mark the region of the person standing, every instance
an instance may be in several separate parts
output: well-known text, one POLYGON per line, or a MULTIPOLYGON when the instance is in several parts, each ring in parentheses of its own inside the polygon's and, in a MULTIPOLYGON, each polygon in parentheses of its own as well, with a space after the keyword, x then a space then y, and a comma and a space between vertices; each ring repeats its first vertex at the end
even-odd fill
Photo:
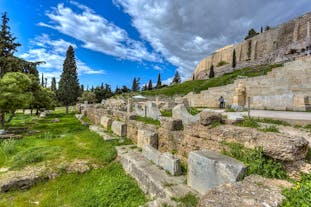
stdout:
POLYGON ((219 100, 219 106, 220 108, 224 108, 225 102, 224 104, 225 101, 222 95, 218 100, 219 100))

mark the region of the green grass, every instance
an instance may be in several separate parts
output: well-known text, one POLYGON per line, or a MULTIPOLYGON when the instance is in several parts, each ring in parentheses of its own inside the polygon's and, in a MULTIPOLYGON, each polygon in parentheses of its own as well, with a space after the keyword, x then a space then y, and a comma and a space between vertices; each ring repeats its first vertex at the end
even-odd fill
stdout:
POLYGON ((265 155, 264 156, 263 150, 262 148, 250 149, 246 148, 242 145, 238 143, 228 143, 224 142, 223 144, 229 148, 230 149, 223 149, 223 154, 234 158, 241 161, 242 162, 247 166, 248 166, 248 175, 252 174, 256 174, 269 178, 287 179, 287 174, 284 168, 284 166, 282 162, 273 159, 265 155))
POLYGON ((172 110, 161 110, 161 115, 164 117, 172 117, 172 110))
POLYGON ((303 175, 300 181, 296 182, 296 184, 294 188, 288 189, 283 190, 282 194, 285 196, 285 200, 283 202, 281 206, 284 207, 292 207, 296 206, 303 207, 309 207, 311 203, 311 174, 305 174, 307 175, 303 175))
POLYGON ((234 124, 237 126, 244 127, 255 128, 259 128, 260 126, 255 119, 251 118, 245 118, 242 122, 234 124))
POLYGON ((179 203, 178 206, 179 207, 193 207, 197 206, 197 205, 199 201, 199 200, 196 196, 191 193, 188 193, 188 194, 180 198, 174 198, 174 197, 171 199, 179 203))
POLYGON ((72 207, 88 206, 105 207, 109 206, 114 207, 122 207, 127 206, 132 207, 136 207, 145 203, 146 199, 142 191, 140 191, 135 181, 128 176, 126 174, 123 170, 121 165, 117 163, 112 163, 101 169, 96 169, 82 175, 78 174, 66 174, 54 180, 49 181, 45 183, 41 183, 27 191, 11 192, 1 195, 0 206, 6 207, 25 206, 35 206, 30 202, 39 202, 38 206, 45 207, 74 206, 72 207))
MULTIPOLYGON (((24 135, 23 139, 15 140, 8 140, 0 142, 0 168, 4 167, 10 170, 21 170, 27 166, 44 166, 53 169, 60 174, 59 168, 65 163, 69 163, 75 160, 87 160, 92 164, 103 167, 84 174, 65 174, 65 171, 61 171, 60 177, 37 185, 26 191, 14 191, 0 195, 0 206, 10 207, 11 206, 33 206, 32 202, 39 202, 39 206, 137 206, 142 205, 146 202, 146 198, 133 179, 126 175, 119 163, 115 163, 116 153, 115 146, 120 145, 118 141, 112 141, 106 142, 99 136, 95 133, 91 132, 76 119, 73 114, 64 114, 63 110, 59 109, 54 113, 49 115, 44 119, 34 119, 29 115, 17 114, 17 116, 9 126, 30 126, 30 130, 35 130, 40 132, 32 135, 24 135), (55 123, 51 122, 57 117, 61 122, 55 123), (30 125, 29 122, 35 122, 30 125)), ((130 143, 126 138, 124 145, 130 143)))
POLYGON ((266 132, 270 132, 279 133, 279 131, 277 127, 273 125, 269 126, 267 126, 263 128, 260 129, 261 131, 266 132))
POLYGON ((207 80, 196 80, 183 82, 183 83, 170 86, 162 88, 157 90, 147 91, 142 92, 143 95, 148 96, 164 95, 168 96, 181 95, 189 94, 187 93, 192 92, 198 93, 203 90, 207 90, 208 88, 221 86, 230 84, 234 82, 238 77, 238 76, 242 76, 253 77, 258 76, 265 75, 274 68, 282 66, 281 64, 276 64, 274 65, 264 65, 253 67, 249 67, 238 70, 236 70, 230 73, 224 74, 223 76, 214 78, 207 80))
POLYGON ((158 120, 153 119, 148 117, 144 117, 138 116, 135 118, 136 121, 143 122, 146 124, 157 125, 155 126, 160 126, 160 121, 158 120))
POLYGON ((282 120, 278 120, 269 118, 257 118, 256 120, 257 122, 268 123, 273 124, 286 126, 290 126, 291 125, 287 122, 282 120))
POLYGON ((192 107, 187 107, 187 111, 192 115, 194 116, 195 115, 199 114, 201 111, 196 108, 192 107))

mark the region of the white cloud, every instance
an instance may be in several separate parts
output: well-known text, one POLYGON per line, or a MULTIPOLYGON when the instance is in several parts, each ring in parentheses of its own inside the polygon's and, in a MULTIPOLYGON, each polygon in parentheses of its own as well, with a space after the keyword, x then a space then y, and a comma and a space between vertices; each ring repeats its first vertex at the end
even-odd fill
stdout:
POLYGON ((130 38, 125 30, 115 25, 104 18, 98 15, 91 9, 81 4, 71 0, 70 3, 78 8, 80 12, 76 12, 63 4, 59 4, 50 11, 46 12, 46 14, 50 19, 50 23, 39 22, 40 26, 48 27, 56 30, 64 34, 83 42, 83 47, 88 49, 124 59, 139 61, 144 60, 155 62, 160 62, 161 60, 157 54, 149 51, 143 43, 130 38))
MULTIPOLYGON (((63 69, 63 64, 66 54, 67 49, 71 44, 74 48, 78 47, 74 44, 66 41, 62 39, 56 40, 51 40, 47 33, 37 37, 31 41, 33 48, 29 50, 25 53, 21 54, 20 57, 32 62, 39 61, 43 61, 46 63, 39 66, 40 71, 44 73, 47 78, 56 77, 58 79, 63 69)), ((89 67, 82 61, 76 57, 77 68, 79 74, 101 74, 105 72, 102 70, 95 70, 89 67)))
POLYGON ((140 33, 142 38, 150 42, 151 45, 156 51, 161 53, 169 62, 178 67, 178 69, 184 77, 190 77, 197 63, 203 58, 215 51, 216 49, 232 43, 241 41, 247 32, 252 26, 258 30, 261 26, 279 24, 292 18, 301 15, 309 9, 311 5, 310 0, 298 0, 294 1, 290 0, 224 0, 190 0, 112 0, 116 5, 121 8, 132 17, 132 24, 140 33))

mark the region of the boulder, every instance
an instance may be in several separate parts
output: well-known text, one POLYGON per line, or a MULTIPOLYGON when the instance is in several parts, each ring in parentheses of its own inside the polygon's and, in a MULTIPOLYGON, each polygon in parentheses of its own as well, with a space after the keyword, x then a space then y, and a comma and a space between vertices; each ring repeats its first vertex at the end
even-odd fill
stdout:
POLYGON ((145 145, 150 145, 155 148, 157 149, 158 147, 158 134, 152 131, 143 129, 139 129, 138 131, 137 140, 137 146, 139 147, 143 147, 145 145))
POLYGON ((121 137, 125 137, 127 134, 127 125, 123 122, 117 121, 113 121, 112 124, 111 128, 114 134, 115 133, 117 135, 121 137))
POLYGON ((242 122, 244 119, 244 118, 241 114, 237 113, 228 113, 227 115, 227 119, 236 123, 238 122, 242 122))
POLYGON ((207 192, 201 199, 199 203, 198 207, 209 207, 213 206, 230 207, 251 207, 255 206, 270 207, 280 207, 284 198, 282 194, 282 188, 289 188, 293 185, 289 183, 288 181, 264 178, 260 176, 256 175, 250 175, 242 181, 234 183, 226 184, 215 188, 207 192))
POLYGON ((179 104, 173 108, 172 113, 172 118, 176 120, 178 120, 176 119, 182 120, 183 124, 187 125, 189 124, 198 122, 200 119, 200 115, 198 114, 194 116, 191 115, 187 110, 187 109, 184 104, 179 104))
POLYGON ((208 126, 213 124, 214 123, 218 122, 222 123, 223 122, 221 114, 213 112, 205 111, 204 111, 200 113, 200 124, 204 126, 208 126))
POLYGON ((112 123, 112 119, 111 118, 106 116, 102 116, 100 119, 100 124, 104 129, 108 129, 111 128, 112 123))
POLYGON ((232 183, 242 179, 246 175, 247 169, 244 164, 230 157, 223 155, 219 153, 206 150, 199 151, 194 151, 189 154, 188 165, 188 185, 202 194, 204 194, 212 188, 228 183, 232 183))

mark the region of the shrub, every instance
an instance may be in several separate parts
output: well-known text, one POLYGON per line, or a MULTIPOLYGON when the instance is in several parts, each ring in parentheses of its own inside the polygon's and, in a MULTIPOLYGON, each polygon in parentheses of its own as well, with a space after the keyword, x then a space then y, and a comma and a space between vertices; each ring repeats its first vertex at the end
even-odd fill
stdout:
POLYGON ((282 162, 273 159, 265 155, 264 156, 263 148, 259 147, 255 149, 249 149, 238 143, 222 143, 225 145, 229 148, 229 150, 223 149, 222 153, 228 156, 232 157, 241 161, 248 167, 248 174, 257 174, 265 177, 272 178, 276 178, 283 179, 287 178, 287 175, 282 162))
POLYGON ((161 115, 164 117, 172 117, 172 110, 161 110, 161 115))

